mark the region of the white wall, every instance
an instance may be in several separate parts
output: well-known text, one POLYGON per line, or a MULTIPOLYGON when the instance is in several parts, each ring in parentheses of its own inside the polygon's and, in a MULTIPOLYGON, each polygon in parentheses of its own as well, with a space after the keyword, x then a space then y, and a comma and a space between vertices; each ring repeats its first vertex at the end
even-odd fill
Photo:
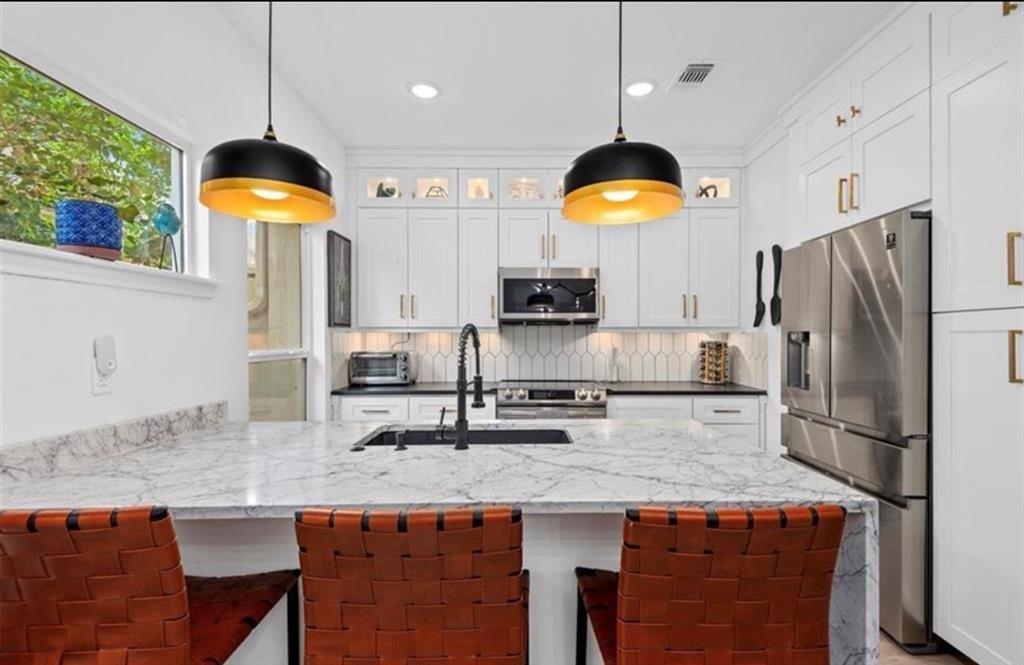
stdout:
POLYGON ((767 447, 769 451, 782 452, 780 410, 780 351, 781 346, 779 328, 770 323, 770 301, 773 283, 773 266, 771 246, 777 244, 787 248, 787 228, 789 212, 789 193, 787 179, 789 151, 785 133, 776 130, 769 133, 748 152, 744 173, 743 228, 741 258, 741 309, 744 325, 749 330, 763 331, 766 335, 768 367, 765 387, 768 392, 768 404, 766 417, 767 447), (756 299, 756 278, 755 255, 758 250, 764 251, 764 266, 762 274, 762 295, 767 308, 761 328, 752 328, 756 299))
MULTIPOLYGON (((221 282, 212 298, 200 299, 6 274, 0 269, 0 360, 3 379, 0 444, 8 444, 216 400, 227 400, 231 419, 246 419, 248 394, 243 222, 209 213, 194 201, 200 159, 211 146, 229 138, 260 136, 265 125, 265 57, 258 46, 245 39, 213 3, 6 3, 0 7, 0 48, 152 130, 181 144, 188 151, 187 200, 191 236, 190 269, 221 282), (90 371, 92 338, 103 333, 115 335, 120 363, 110 395, 92 397, 90 371)), ((275 79, 274 120, 280 139, 315 153, 335 175, 338 193, 344 189, 345 150, 310 108, 284 83, 275 79)), ((324 340, 322 278, 312 280, 313 347, 322 353, 311 361, 313 414, 322 416, 330 368, 324 340)), ((308 230, 311 268, 323 271, 325 224, 308 230)))

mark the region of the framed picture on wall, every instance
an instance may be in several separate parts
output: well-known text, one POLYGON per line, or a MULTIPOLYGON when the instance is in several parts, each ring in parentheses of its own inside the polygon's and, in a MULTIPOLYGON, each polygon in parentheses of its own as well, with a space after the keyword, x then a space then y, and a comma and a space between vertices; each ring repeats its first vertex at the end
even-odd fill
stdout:
POLYGON ((351 240, 333 231, 327 231, 328 305, 328 326, 333 327, 351 327, 352 309, 351 286, 351 240))

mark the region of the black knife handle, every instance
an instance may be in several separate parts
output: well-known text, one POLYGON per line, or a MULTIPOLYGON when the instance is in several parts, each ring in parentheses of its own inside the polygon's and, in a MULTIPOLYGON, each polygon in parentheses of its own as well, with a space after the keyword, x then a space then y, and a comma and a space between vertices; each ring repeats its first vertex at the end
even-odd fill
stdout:
POLYGON ((780 282, 782 263, 782 247, 776 244, 772 246, 772 250, 774 275, 773 297, 778 297, 779 295, 780 282))
POLYGON ((762 275, 764 260, 764 251, 758 250, 756 254, 756 271, 757 295, 758 301, 761 301, 762 287, 762 275))

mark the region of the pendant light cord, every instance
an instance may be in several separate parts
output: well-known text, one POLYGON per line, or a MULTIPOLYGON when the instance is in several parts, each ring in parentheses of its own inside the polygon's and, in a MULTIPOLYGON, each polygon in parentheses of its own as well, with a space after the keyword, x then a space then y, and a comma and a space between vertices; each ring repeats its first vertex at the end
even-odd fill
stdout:
POLYGON ((618 94, 617 98, 618 104, 618 125, 615 137, 615 142, 621 142, 626 140, 622 125, 622 83, 623 53, 623 1, 618 1, 618 94))
POLYGON ((267 68, 267 108, 268 120, 267 127, 263 139, 276 140, 276 134, 273 128, 272 119, 272 59, 273 37, 273 3, 271 0, 268 4, 268 45, 267 68))

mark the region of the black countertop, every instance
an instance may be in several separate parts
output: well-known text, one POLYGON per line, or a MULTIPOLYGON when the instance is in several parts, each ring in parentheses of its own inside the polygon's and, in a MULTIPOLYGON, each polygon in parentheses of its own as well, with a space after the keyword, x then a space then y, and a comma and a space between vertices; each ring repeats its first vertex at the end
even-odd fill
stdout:
MULTIPOLYGON (((734 383, 713 385, 690 381, 636 382, 627 382, 605 383, 598 381, 580 381, 581 384, 599 384, 605 386, 609 394, 616 395, 738 395, 755 396, 767 394, 765 390, 734 383)), ((457 391, 454 383, 435 382, 426 382, 403 386, 351 386, 333 390, 331 394, 352 396, 365 395, 428 395, 453 394, 457 391)), ((484 383, 484 393, 495 394, 497 387, 497 383, 484 383)))

